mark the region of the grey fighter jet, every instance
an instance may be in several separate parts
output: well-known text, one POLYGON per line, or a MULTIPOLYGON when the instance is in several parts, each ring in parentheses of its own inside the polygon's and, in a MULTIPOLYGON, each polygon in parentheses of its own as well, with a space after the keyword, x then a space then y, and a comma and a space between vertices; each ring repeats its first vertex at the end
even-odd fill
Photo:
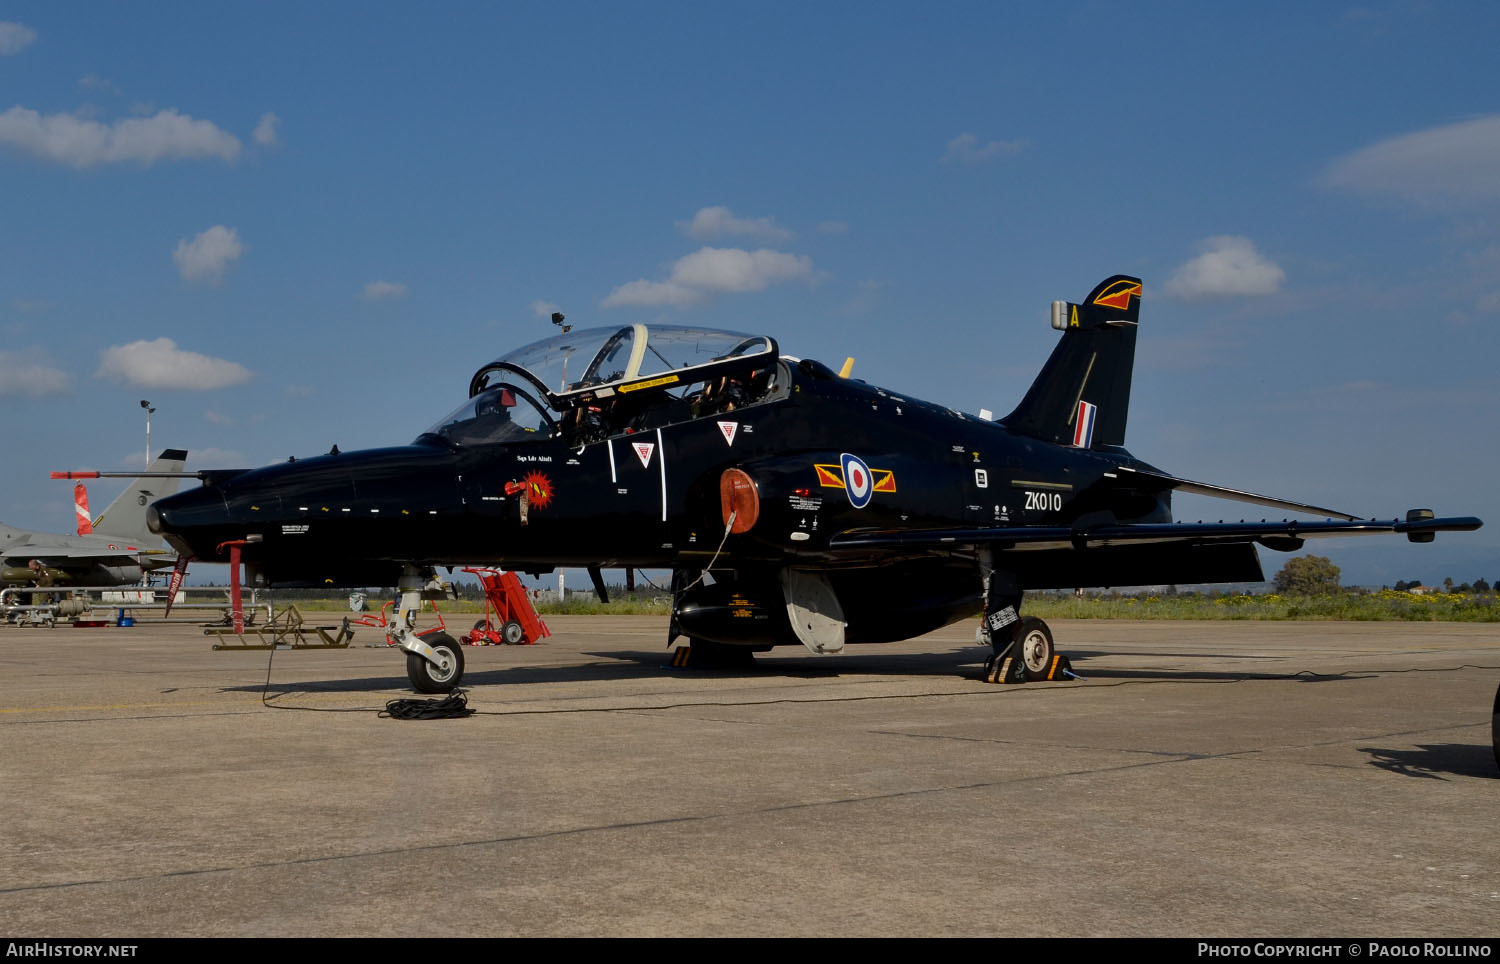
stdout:
POLYGON ((181 472, 188 455, 184 450, 166 449, 97 518, 79 528, 92 530, 87 536, 27 531, 0 524, 0 585, 67 585, 96 586, 136 584, 151 571, 173 567, 177 553, 163 546, 161 537, 150 533, 146 525, 146 510, 151 503, 176 491, 180 479, 153 475, 181 472))

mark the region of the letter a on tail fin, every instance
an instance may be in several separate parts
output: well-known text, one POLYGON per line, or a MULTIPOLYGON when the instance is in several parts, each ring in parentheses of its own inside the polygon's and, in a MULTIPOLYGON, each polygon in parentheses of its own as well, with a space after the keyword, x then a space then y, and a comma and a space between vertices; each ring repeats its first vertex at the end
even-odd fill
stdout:
POLYGON ((1139 278, 1117 275, 1100 282, 1082 303, 1058 304, 1062 310, 1053 314, 1064 334, 1019 406, 1002 421, 1012 431, 1059 444, 1088 448, 1124 445, 1142 284, 1139 278))

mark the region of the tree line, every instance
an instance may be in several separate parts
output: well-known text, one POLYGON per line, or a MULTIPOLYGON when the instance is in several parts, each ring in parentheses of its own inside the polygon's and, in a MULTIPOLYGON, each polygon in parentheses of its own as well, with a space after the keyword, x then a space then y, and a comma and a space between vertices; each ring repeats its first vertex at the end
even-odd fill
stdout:
MULTIPOLYGON (((1340 569, 1326 557, 1309 555, 1290 559, 1274 577, 1273 582, 1276 592, 1287 595, 1332 595, 1344 591, 1340 581, 1340 569)), ((1487 594, 1493 592, 1496 584, 1480 578, 1472 582, 1456 583, 1450 576, 1442 582, 1443 592, 1459 594, 1487 594)), ((1397 591, 1409 591, 1427 585, 1419 580, 1398 580, 1392 588, 1397 591)))

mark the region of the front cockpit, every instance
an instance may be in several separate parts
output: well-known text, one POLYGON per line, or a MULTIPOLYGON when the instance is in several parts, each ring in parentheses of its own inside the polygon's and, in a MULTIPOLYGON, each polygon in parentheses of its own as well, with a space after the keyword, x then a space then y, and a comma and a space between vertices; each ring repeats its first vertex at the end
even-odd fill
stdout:
POLYGON ((470 382, 470 399, 417 438, 419 442, 437 442, 458 448, 564 436, 570 446, 731 410, 771 398, 789 379, 778 375, 779 349, 773 338, 709 329, 637 324, 570 332, 517 349, 482 367, 470 382))
POLYGON ((482 445, 502 444, 552 437, 556 432, 556 420, 534 393, 511 382, 501 381, 473 396, 418 437, 418 442, 436 439, 449 446, 461 448, 482 445))

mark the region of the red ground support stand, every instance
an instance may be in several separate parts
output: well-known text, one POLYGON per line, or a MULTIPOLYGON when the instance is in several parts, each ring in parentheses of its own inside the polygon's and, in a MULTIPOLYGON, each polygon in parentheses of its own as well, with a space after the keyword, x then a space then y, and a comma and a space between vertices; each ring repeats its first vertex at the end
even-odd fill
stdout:
POLYGON ((493 569, 465 567, 463 571, 477 575, 486 595, 486 619, 477 622, 471 634, 461 637, 461 642, 471 645, 521 644, 531 645, 550 635, 547 625, 536 615, 529 595, 515 573, 493 569))

